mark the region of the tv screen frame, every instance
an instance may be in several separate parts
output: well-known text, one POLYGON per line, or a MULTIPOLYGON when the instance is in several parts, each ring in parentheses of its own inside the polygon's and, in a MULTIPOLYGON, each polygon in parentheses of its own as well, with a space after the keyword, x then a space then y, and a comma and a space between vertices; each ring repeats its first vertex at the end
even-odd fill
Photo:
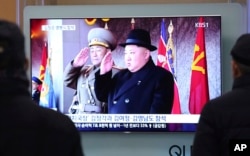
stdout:
MULTIPOLYGON (((183 17, 198 17, 202 16, 206 17, 213 16, 221 17, 222 24, 224 16, 223 13, 209 12, 208 10, 198 11, 194 10, 188 13, 180 11, 178 13, 175 9, 179 10, 183 7, 190 7, 190 5, 104 5, 100 6, 96 5, 91 6, 40 6, 42 7, 34 6, 30 6, 25 8, 24 13, 24 33, 28 36, 31 36, 31 32, 29 28, 30 24, 30 19, 47 19, 45 18, 54 19, 58 19, 62 18, 67 19, 73 19, 80 18, 78 19, 91 18, 96 18, 100 19, 105 18, 133 18, 164 17, 168 18, 183 17), (99 10, 94 12, 91 10, 99 10), (127 10, 129 7, 129 11, 127 10)), ((200 115, 192 115, 185 113, 181 115, 172 115, 162 116, 162 121, 154 121, 157 123, 163 123, 167 122, 176 124, 177 123, 197 123, 200 115), (188 118, 188 120, 184 121, 182 120, 188 118)), ((31 47, 31 43, 28 37, 26 37, 26 48, 27 56, 29 56, 29 59, 32 60, 31 56, 31 52, 29 47, 31 47)), ((227 82, 225 81, 224 72, 221 76, 221 93, 224 93, 228 88, 223 84, 227 82)), ((86 123, 101 123, 96 118, 94 114, 93 116, 85 120, 86 123)), ((79 129, 84 131, 84 129, 81 129, 75 116, 76 115, 69 115, 76 123, 79 129)), ((219 68, 224 69, 225 65, 224 59, 222 59, 222 63, 219 68)), ((135 123, 138 121, 138 123, 146 123, 139 120, 137 120, 130 123, 135 123)), ((114 120, 112 123, 116 120, 115 119, 115 115, 110 115, 114 120)), ((221 38, 223 38, 223 28, 222 26, 221 38)), ((27 74, 31 77, 32 73, 32 69, 31 72, 27 74)), ((220 51, 222 54, 223 50, 223 46, 220 51)), ((62 84, 57 84, 56 88, 62 84)), ((102 123, 110 123, 106 121, 102 123)), ((224 57, 223 54, 220 58, 224 57)), ((63 99, 63 96, 59 97, 63 99)), ((120 119, 119 122, 123 122, 120 119)), ((106 127, 105 125, 102 126, 106 127)), ((77 50, 74 51, 77 52, 77 50)))

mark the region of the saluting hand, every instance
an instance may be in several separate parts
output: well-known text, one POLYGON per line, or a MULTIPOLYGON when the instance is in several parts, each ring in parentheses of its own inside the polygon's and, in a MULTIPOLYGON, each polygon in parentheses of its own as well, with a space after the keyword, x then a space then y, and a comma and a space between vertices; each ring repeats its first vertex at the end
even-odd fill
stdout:
POLYGON ((86 62, 89 56, 89 49, 90 48, 86 47, 82 49, 81 49, 79 53, 78 53, 74 59, 73 64, 74 67, 79 67, 83 66, 86 62))
POLYGON ((111 52, 107 52, 103 59, 102 59, 100 67, 100 75, 102 75, 110 71, 111 70, 114 63, 113 61, 111 52))

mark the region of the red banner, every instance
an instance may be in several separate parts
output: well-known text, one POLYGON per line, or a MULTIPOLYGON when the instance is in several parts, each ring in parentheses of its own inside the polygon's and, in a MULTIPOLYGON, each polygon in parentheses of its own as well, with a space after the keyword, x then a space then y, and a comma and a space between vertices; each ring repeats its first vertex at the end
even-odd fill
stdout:
MULTIPOLYGON (((191 69, 192 69, 191 74, 190 94, 189 101, 189 110, 191 114, 200 114, 205 104, 209 99, 208 77, 207 70, 206 52, 205 43, 205 38, 204 27, 198 27, 198 31, 197 33, 196 40, 194 48, 194 55, 192 64, 191 69)), ((200 17, 199 22, 203 24, 204 21, 203 17, 200 17)))
POLYGON ((45 41, 43 46, 42 53, 41 61, 40 68, 39 78, 42 82, 44 79, 45 71, 47 63, 48 55, 48 51, 47 42, 45 41))

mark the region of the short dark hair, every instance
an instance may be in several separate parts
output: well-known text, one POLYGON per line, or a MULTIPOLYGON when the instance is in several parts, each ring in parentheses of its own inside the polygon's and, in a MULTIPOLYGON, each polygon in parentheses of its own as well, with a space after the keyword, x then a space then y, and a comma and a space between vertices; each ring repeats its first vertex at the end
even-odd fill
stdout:
POLYGON ((231 51, 231 55, 234 60, 241 64, 243 64, 247 66, 250 66, 250 44, 249 46, 250 40, 250 33, 245 33, 247 34, 243 34, 238 38, 231 51))
POLYGON ((0 70, 13 70, 23 68, 26 62, 25 50, 24 45, 24 36, 21 30, 17 24, 4 20, 0 20, 0 70))

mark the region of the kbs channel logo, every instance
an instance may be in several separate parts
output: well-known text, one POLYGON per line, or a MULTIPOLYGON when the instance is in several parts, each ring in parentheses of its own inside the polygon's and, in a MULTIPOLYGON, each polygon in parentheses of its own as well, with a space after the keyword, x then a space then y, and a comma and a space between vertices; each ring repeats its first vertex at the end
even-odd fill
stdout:
POLYGON ((195 26, 196 28, 203 27, 205 28, 209 26, 209 23, 207 22, 198 22, 194 24, 196 25, 195 26))
POLYGON ((236 140, 235 138, 234 140, 230 140, 229 146, 231 147, 229 147, 230 153, 229 151, 230 155, 231 156, 250 156, 250 139, 238 139, 236 140))

